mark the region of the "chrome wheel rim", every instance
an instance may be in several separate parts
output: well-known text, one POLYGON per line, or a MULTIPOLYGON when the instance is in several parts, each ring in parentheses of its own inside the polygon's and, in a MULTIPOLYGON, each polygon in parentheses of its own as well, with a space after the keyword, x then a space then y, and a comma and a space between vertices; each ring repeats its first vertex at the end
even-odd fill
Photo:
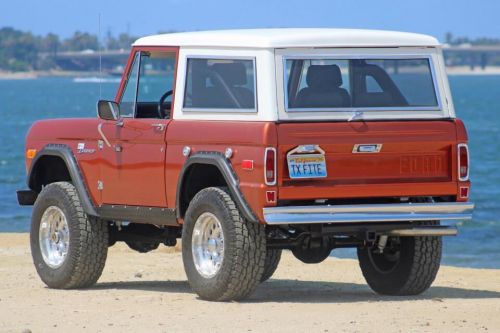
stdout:
POLYGON ((220 222, 214 214, 206 212, 199 216, 195 223, 192 238, 192 251, 195 267, 199 274, 206 278, 213 278, 218 272, 222 264, 224 257, 224 236, 222 227, 220 222))
POLYGON ((51 268, 59 268, 64 262, 68 252, 69 242, 69 230, 66 217, 63 211, 59 207, 53 206, 49 206, 42 215, 39 231, 39 240, 40 248, 44 262, 51 268))

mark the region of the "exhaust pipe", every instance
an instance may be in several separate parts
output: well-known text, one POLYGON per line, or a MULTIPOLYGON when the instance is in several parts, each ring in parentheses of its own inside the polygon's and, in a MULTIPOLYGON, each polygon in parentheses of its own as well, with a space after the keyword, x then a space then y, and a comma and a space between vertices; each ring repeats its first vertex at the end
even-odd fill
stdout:
POLYGON ((458 234, 458 230, 456 227, 440 226, 438 227, 417 227, 409 229, 401 229, 391 230, 385 233, 381 234, 387 236, 410 237, 419 236, 419 237, 426 236, 455 236, 458 234))

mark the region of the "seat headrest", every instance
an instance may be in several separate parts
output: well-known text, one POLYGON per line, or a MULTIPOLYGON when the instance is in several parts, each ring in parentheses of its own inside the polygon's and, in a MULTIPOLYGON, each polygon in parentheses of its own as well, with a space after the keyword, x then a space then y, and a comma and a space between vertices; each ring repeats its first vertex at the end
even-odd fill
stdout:
POLYGON ((317 88, 336 88, 341 86, 343 82, 341 72, 339 66, 335 65, 311 65, 308 69, 306 77, 306 80, 308 87, 317 88))
POLYGON ((212 69, 218 74, 219 74, 226 84, 230 86, 241 85, 245 85, 247 82, 247 78, 246 69, 243 63, 217 63, 212 65, 212 69))

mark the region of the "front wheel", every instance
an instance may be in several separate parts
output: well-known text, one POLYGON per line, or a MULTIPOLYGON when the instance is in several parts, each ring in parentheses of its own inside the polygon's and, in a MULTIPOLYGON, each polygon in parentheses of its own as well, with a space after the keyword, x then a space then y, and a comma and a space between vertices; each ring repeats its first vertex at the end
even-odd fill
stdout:
POLYGON ((264 227, 260 224, 247 221, 241 216, 234 202, 225 190, 213 187, 204 189, 197 193, 189 205, 185 218, 182 234, 182 254, 185 271, 191 288, 203 299, 214 301, 226 301, 243 299, 252 293, 260 281, 266 260, 266 241, 264 227))
POLYGON ((108 225, 94 217, 89 216, 84 212, 79 198, 75 188, 70 182, 57 182, 45 186, 37 198, 33 210, 30 236, 31 250, 34 264, 38 274, 43 282, 50 288, 65 289, 89 287, 97 281, 103 270, 107 256, 108 242, 108 225))
POLYGON ((385 295, 418 295, 425 291, 430 287, 436 276, 440 266, 441 255, 442 251, 442 237, 389 237, 385 248, 381 254, 376 245, 372 248, 358 248, 358 255, 360 267, 365 278, 370 287, 377 293, 385 295))

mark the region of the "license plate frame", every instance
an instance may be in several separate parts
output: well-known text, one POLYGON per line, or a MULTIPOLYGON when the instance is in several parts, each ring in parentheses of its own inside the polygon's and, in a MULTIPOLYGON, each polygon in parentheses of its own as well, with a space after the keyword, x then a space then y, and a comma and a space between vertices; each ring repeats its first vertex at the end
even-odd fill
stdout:
POLYGON ((287 155, 287 162, 289 173, 290 179, 304 179, 327 178, 327 167, 325 154, 318 153, 320 154, 291 154, 287 155))

